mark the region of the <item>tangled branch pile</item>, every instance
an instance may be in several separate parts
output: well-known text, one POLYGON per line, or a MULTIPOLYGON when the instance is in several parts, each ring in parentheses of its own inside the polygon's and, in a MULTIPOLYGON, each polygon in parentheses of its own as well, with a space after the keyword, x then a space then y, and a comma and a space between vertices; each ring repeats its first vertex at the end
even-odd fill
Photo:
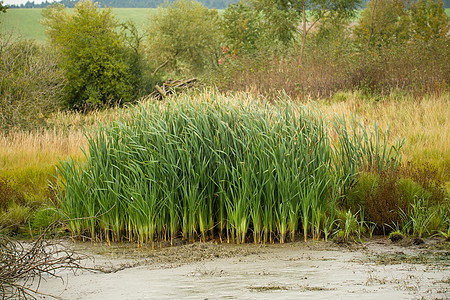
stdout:
POLYGON ((40 294, 38 290, 42 276, 47 275, 55 277, 59 277, 57 271, 63 269, 68 269, 73 271, 84 268, 80 263, 84 257, 77 255, 60 243, 52 240, 48 240, 41 238, 30 244, 14 241, 5 236, 0 234, 0 293, 3 299, 36 299, 36 296, 40 294))

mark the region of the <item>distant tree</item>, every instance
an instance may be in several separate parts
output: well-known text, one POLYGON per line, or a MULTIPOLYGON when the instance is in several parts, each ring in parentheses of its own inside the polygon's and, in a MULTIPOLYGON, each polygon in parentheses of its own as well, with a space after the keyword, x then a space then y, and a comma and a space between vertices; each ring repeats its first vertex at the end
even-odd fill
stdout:
POLYGON ((432 0, 418 0, 412 2, 408 0, 371 0, 367 5, 363 12, 358 24, 355 28, 354 32, 361 43, 367 47, 387 47, 400 44, 410 40, 419 40, 425 42, 438 39, 445 39, 448 35, 449 28, 447 16, 441 0, 436 1, 432 0))
POLYGON ((413 38, 426 42, 437 39, 443 39, 448 36, 449 28, 448 17, 445 11, 443 1, 425 0, 418 0, 411 5, 411 26, 413 38))
POLYGON ((274 34, 280 41, 287 42, 294 38, 296 33, 300 33, 301 39, 301 43, 300 56, 303 57, 304 48, 306 43, 307 36, 315 26, 326 19, 330 19, 349 18, 354 16, 358 7, 362 4, 363 0, 252 0, 255 6, 264 16, 269 24, 273 26, 274 30, 274 34), (301 27, 297 26, 301 23, 301 27))
POLYGON ((199 2, 188 0, 178 0, 170 4, 166 4, 159 9, 158 13, 152 15, 148 29, 149 44, 148 49, 148 53, 150 58, 159 64, 159 66, 154 73, 168 64, 173 70, 189 72, 197 74, 202 72, 217 59, 213 56, 219 48, 220 39, 219 30, 219 20, 217 11, 208 9, 199 2))
POLYGON ((243 0, 236 3, 230 4, 228 8, 223 12, 221 23, 221 30, 224 36, 225 42, 232 53, 239 54, 243 52, 252 52, 258 48, 257 44, 262 34, 261 29, 263 25, 263 21, 260 15, 249 2, 243 0))
POLYGON ((52 44, 60 54, 61 60, 60 64, 64 70, 67 83, 65 87, 66 97, 66 103, 69 107, 79 109, 102 106, 109 104, 113 105, 134 100, 137 96, 138 90, 139 73, 134 70, 136 60, 133 52, 125 45, 123 37, 119 33, 120 27, 110 9, 100 9, 97 4, 90 1, 81 1, 76 4, 73 13, 69 13, 62 4, 55 4, 43 11, 44 20, 42 22, 47 28, 46 32, 52 44))
MULTIPOLYGON (((99 0, 98 3, 100 7, 130 8, 156 8, 166 2, 163 0, 99 0)), ((235 2, 238 0, 201 0, 200 2, 204 5, 209 8, 224 9, 230 4, 235 2)), ((17 5, 11 5, 12 8, 28 8, 32 7, 37 8, 46 8, 52 5, 53 1, 49 3, 47 0, 40 3, 36 3, 33 1, 29 1, 25 4, 17 5)), ((67 8, 73 8, 78 1, 79 0, 61 0, 56 3, 63 4, 67 8)))
POLYGON ((410 16, 408 12, 409 4, 409 0, 371 0, 367 5, 362 14, 358 24, 355 28, 354 32, 361 44, 367 48, 376 46, 379 47, 387 47, 394 44, 405 42, 410 36, 410 16))

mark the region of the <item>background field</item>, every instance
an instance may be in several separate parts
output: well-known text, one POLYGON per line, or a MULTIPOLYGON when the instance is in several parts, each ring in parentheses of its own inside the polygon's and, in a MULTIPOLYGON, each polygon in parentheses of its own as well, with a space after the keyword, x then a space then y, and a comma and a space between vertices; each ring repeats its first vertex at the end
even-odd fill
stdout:
MULTIPOLYGON (((40 42, 44 42, 46 39, 44 26, 40 24, 42 9, 9 9, 7 13, 1 16, 0 32, 3 34, 7 34, 11 32, 15 33, 24 39, 34 39, 40 42)), ((114 8, 113 11, 121 21, 131 19, 141 28, 152 13, 156 11, 156 9, 148 8, 114 8)))
MULTIPOLYGON (((14 32, 24 39, 34 39, 40 42, 44 42, 46 38, 45 33, 45 28, 39 22, 42 18, 42 9, 38 9, 11 9, 5 14, 0 17, 1 22, 0 27, 0 32, 3 34, 14 32)), ((151 13, 156 11, 156 9, 150 8, 114 8, 113 11, 119 19, 124 21, 128 19, 132 20, 140 27, 145 24, 151 13)), ((446 8, 447 15, 450 16, 450 8, 446 8)))

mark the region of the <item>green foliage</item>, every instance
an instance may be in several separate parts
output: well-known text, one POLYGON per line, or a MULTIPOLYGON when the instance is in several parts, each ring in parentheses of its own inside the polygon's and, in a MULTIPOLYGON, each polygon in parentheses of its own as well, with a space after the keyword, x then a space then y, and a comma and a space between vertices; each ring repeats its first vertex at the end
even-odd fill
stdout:
POLYGON ((12 203, 15 203, 23 205, 25 202, 25 198, 23 194, 19 192, 12 186, 11 181, 10 179, 2 177, 0 177, 0 213, 5 212, 12 203))
POLYGON ((346 195, 343 207, 356 211, 360 209, 366 212, 370 221, 374 222, 379 230, 383 227, 394 230, 400 230, 404 233, 421 237, 425 234, 430 234, 435 231, 445 230, 445 221, 448 217, 449 204, 448 206, 449 197, 442 184, 437 178, 437 170, 428 165, 416 165, 409 163, 407 165, 381 171, 361 173, 357 178, 356 183, 346 195))
POLYGON ((295 9, 290 9, 289 5, 283 1, 260 0, 252 1, 255 8, 261 16, 263 21, 263 34, 266 42, 280 42, 285 45, 287 45, 295 39, 297 34, 298 18, 299 17, 295 9))
POLYGON ((263 22, 260 14, 254 8, 251 4, 242 0, 234 4, 230 4, 221 17, 221 30, 224 37, 225 43, 231 52, 232 53, 240 55, 244 53, 254 52, 258 47, 258 43, 261 37, 263 22))
POLYGON ((415 197, 415 198, 410 204, 406 211, 401 210, 402 224, 402 230, 407 233, 416 236, 420 238, 425 234, 429 234, 430 232, 429 227, 432 220, 436 211, 429 207, 427 201, 419 197, 415 197))
POLYGON ((307 37, 313 28, 318 24, 325 23, 331 20, 347 19, 353 17, 357 9, 361 3, 361 0, 346 0, 332 1, 314 0, 310 1, 302 0, 291 1, 283 0, 253 0, 256 9, 261 12, 268 28, 269 38, 278 40, 286 45, 290 42, 295 40, 300 32, 301 37, 300 56, 300 62, 302 62, 307 37), (298 26, 301 22, 301 27, 298 26))
POLYGON ((362 47, 386 47, 404 42, 409 38, 410 32, 410 17, 408 13, 408 0, 371 0, 367 5, 362 14, 357 26, 355 28, 354 32, 362 47))
POLYGON ((449 28, 448 17, 443 6, 443 2, 440 0, 436 1, 432 0, 419 0, 414 2, 411 7, 411 20, 412 34, 413 38, 427 42, 438 39, 448 39, 449 28))
POLYGON ((411 203, 416 199, 414 198, 418 197, 422 199, 429 199, 431 195, 430 194, 430 193, 425 190, 421 185, 409 178, 400 178, 397 183, 397 187, 399 191, 400 196, 401 196, 403 201, 407 203, 411 203))
POLYGON ((168 64, 172 71, 176 72, 200 74, 208 68, 217 64, 217 54, 220 42, 219 20, 217 11, 208 9, 199 2, 188 0, 178 0, 159 8, 158 12, 151 17, 148 29, 149 44, 148 45, 148 57, 162 67, 168 64))
POLYGON ((50 206, 44 206, 33 213, 32 217, 30 218, 30 222, 33 229, 41 231, 46 229, 47 228, 53 223, 59 219, 60 217, 58 210, 54 207, 50 206))
POLYGON ((350 210, 344 211, 346 210, 337 209, 337 216, 338 230, 335 237, 335 241, 338 242, 361 241, 364 234, 367 232, 371 238, 374 228, 373 224, 371 222, 367 222, 364 218, 364 210, 359 210, 354 213, 350 210))
POLYGON ((61 65, 64 70, 67 81, 65 88, 65 102, 69 108, 83 109, 108 105, 114 105, 135 100, 138 95, 139 72, 135 70, 136 55, 124 44, 123 38, 118 31, 118 24, 110 9, 101 9, 95 4, 90 1, 80 1, 75 7, 73 14, 69 14, 61 4, 55 4, 42 12, 44 18, 43 24, 47 26, 47 33, 51 42, 57 49, 61 56, 61 65))
POLYGON ((0 1, 0 13, 6 13, 7 9, 9 8, 8 6, 3 4, 3 1, 0 1))
POLYGON ((19 231, 20 227, 24 225, 27 221, 30 215, 31 207, 23 206, 14 202, 12 202, 8 205, 8 209, 5 211, 0 211, 0 231, 8 233, 16 233, 19 231))
POLYGON ((363 12, 358 24, 354 31, 357 38, 363 47, 389 47, 401 44, 410 40, 415 42, 420 41, 428 43, 428 42, 447 38, 449 28, 448 21, 448 17, 445 12, 442 1, 426 0, 409 1, 405 0, 372 0, 367 5, 363 12))
POLYGON ((356 183, 345 197, 344 207, 351 209, 353 211, 357 211, 361 209, 365 209, 367 204, 367 199, 374 193, 376 193, 379 181, 379 175, 371 172, 363 172, 358 175, 356 183))

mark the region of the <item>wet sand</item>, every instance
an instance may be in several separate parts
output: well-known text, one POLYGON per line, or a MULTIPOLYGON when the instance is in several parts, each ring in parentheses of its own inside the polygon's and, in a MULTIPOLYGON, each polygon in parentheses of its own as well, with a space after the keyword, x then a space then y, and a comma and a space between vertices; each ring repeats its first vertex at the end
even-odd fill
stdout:
MULTIPOLYGON (((262 299, 450 299, 450 243, 442 240, 426 240, 425 244, 417 245, 411 242, 397 244, 381 237, 361 244, 340 244, 314 241, 265 245, 246 244, 242 245, 220 244, 214 242, 189 244, 152 250, 146 247, 138 249, 136 245, 108 245, 88 243, 73 243, 68 246, 81 254, 89 255, 90 259, 84 261, 85 265, 102 270, 94 272, 79 269, 75 274, 69 271, 61 271, 62 279, 44 277, 39 286, 39 292, 52 295, 60 299, 262 299)), ((38 299, 51 299, 48 295, 38 299)))

